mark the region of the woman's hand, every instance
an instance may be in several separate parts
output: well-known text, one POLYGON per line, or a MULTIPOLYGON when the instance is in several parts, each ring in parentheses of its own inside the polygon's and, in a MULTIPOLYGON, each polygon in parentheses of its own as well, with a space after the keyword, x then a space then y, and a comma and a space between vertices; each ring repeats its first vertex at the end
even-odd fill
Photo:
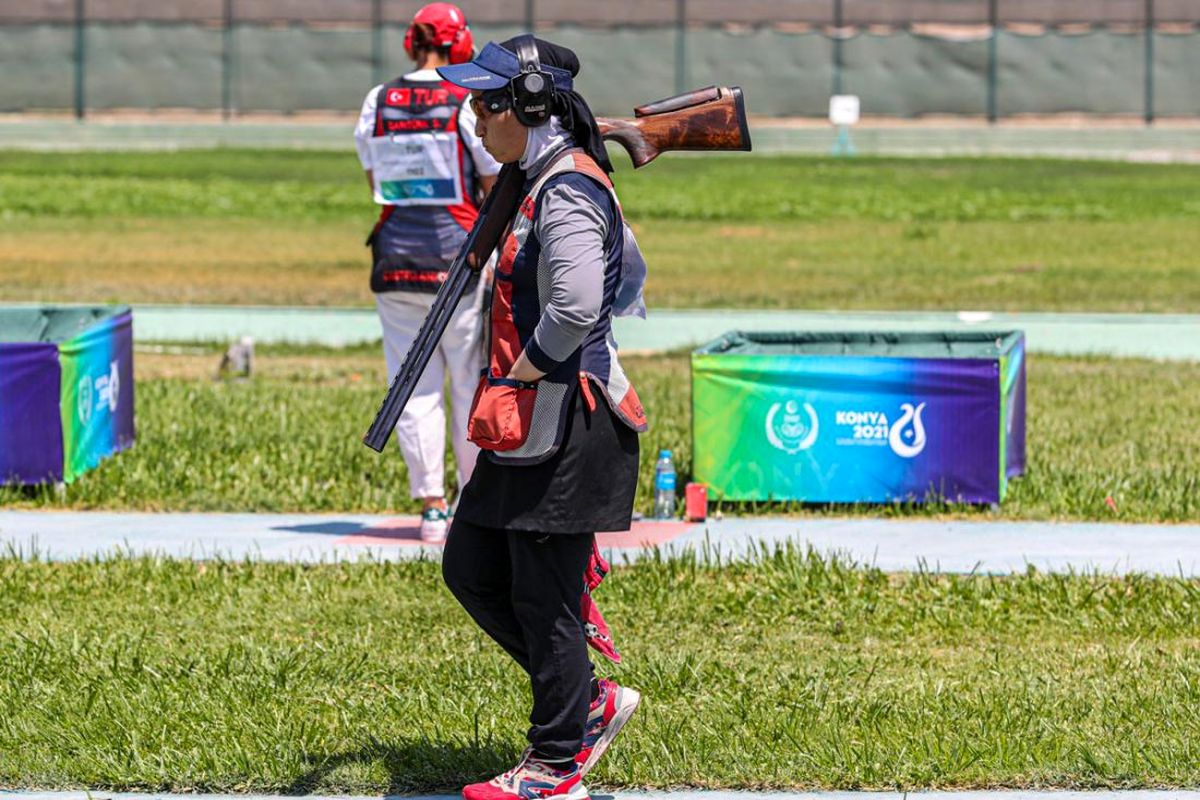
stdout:
POLYGON ((529 383, 535 382, 541 379, 545 374, 534 367, 526 357, 524 353, 521 353, 506 377, 511 379, 529 383))

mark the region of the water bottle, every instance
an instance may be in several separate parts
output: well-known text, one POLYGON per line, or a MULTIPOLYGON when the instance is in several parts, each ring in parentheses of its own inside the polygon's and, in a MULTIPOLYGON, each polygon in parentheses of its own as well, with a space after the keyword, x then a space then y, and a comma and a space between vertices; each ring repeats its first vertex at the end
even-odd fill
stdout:
POLYGON ((655 519, 670 519, 674 517, 675 511, 675 496, 676 474, 672 459, 671 451, 665 449, 661 451, 656 465, 654 515, 655 519))

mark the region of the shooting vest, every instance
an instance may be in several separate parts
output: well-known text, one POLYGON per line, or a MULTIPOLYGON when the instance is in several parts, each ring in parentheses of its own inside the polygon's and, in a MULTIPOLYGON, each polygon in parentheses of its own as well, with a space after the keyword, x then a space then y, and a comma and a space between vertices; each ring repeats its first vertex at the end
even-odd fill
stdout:
POLYGON ((598 407, 592 383, 620 421, 639 432, 647 430, 647 420, 638 396, 620 365, 611 326, 613 302, 622 271, 623 227, 619 203, 608 176, 580 149, 568 149, 557 157, 539 174, 526 183, 525 196, 503 242, 491 299, 489 360, 477 388, 468 429, 469 437, 493 462, 518 465, 541 463, 553 455, 562 443, 566 423, 577 390, 593 412, 598 407), (605 270, 603 299, 598 321, 577 349, 554 370, 535 383, 518 382, 505 377, 531 338, 548 302, 549 277, 535 231, 543 190, 573 173, 585 177, 572 183, 596 202, 607 216, 607 234, 604 243, 605 270))
POLYGON ((436 292, 445 278, 449 266, 479 214, 474 200, 476 184, 474 165, 460 135, 457 116, 470 91, 444 81, 409 80, 401 77, 378 88, 374 131, 369 143, 373 168, 375 202, 382 206, 380 218, 367 242, 373 246, 372 290, 378 292, 398 290, 436 292))

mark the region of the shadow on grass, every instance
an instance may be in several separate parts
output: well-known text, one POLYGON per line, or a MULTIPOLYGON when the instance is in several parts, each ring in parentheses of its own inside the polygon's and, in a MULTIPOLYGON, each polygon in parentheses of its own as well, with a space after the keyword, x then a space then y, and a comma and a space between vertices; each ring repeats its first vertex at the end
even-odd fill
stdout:
POLYGON ((363 793, 367 789, 378 790, 374 773, 381 766, 387 773, 387 784, 384 794, 391 795, 434 794, 458 798, 463 786, 469 783, 487 780, 515 764, 520 754, 510 747, 497 744, 470 745, 415 739, 394 743, 372 742, 357 750, 327 755, 308 756, 308 769, 291 782, 282 792, 287 795, 363 793))

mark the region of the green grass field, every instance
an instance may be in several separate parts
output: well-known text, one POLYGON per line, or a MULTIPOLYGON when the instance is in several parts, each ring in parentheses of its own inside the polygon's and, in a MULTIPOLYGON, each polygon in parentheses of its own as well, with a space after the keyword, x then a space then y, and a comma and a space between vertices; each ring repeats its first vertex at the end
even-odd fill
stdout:
MULTIPOLYGON (((268 348, 258 359, 259 377, 246 382, 214 382, 220 349, 190 356, 136 355, 138 444, 68 486, 62 498, 52 487, 31 490, 0 487, 0 504, 9 507, 57 507, 156 510, 412 512, 403 463, 394 445, 382 458, 360 442, 381 400, 385 384, 381 354, 369 347, 350 350, 268 348)), ((1132 360, 1033 357, 1029 362, 1028 416, 1029 474, 1013 482, 1000 514, 1005 518, 1148 521, 1200 520, 1200 429, 1187 421, 1200 419, 1200 364, 1169 364, 1132 360), (1117 515, 1104 502, 1110 494, 1118 505, 1117 515)), ((651 431, 643 436, 639 509, 649 512, 654 456, 661 447, 674 450, 681 483, 691 478, 690 389, 687 356, 632 357, 625 362, 651 418, 651 431)), ((794 513, 968 515, 993 516, 987 508, 897 505, 887 506, 759 509, 794 513)), ((742 503, 739 513, 757 510, 742 503)))
MULTIPOLYGON (((1200 580, 1140 577, 887 575, 790 551, 770 551, 751 564, 719 565, 681 557, 619 568, 598 595, 628 661, 613 676, 645 692, 645 707, 589 783, 596 787, 859 788, 1176 787, 1200 784, 1200 580)), ((302 565, 125 559, 59 564, 0 553, 0 788, 363 793, 450 791, 509 767, 524 743, 527 682, 455 605, 432 562, 302 565)), ((622 160, 617 186, 651 264, 650 305, 683 307, 1054 310, 1195 312, 1200 303, 1200 167, 1046 161, 678 157, 633 174, 622 160)), ((374 212, 350 148, 340 153, 223 150, 156 154, 0 154, 0 300, 368 305, 366 234, 374 212)), ((414 512, 396 447, 381 457, 359 443, 385 389, 379 349, 261 348, 252 380, 214 381, 220 347, 200 345, 181 355, 141 348, 135 357, 138 443, 65 488, 0 489, 0 508, 39 509, 414 512)), ((941 506, 735 508, 809 514, 935 515, 985 518, 1194 522, 1200 519, 1200 364, 1032 356, 1029 363, 1028 475, 1015 481, 1002 510, 941 506)), ((650 417, 637 504, 647 510, 654 452, 673 448, 682 482, 692 477, 687 356, 678 354, 627 359, 650 417)))
MULTIPOLYGON (((636 173, 618 157, 617 187, 652 267, 647 300, 656 306, 782 308, 1193 311, 1200 306, 1200 167, 1018 159, 822 159, 798 157, 667 157, 636 173)), ((366 233, 376 213, 350 149, 343 153, 223 150, 154 154, 120 153, 56 154, 0 153, 0 300, 368 305, 366 233)))
MULTIPOLYGON (((1200 582, 1195 580, 1039 575, 1009 577, 892 576, 779 550, 750 565, 715 566, 684 558, 619 568, 598 594, 627 663, 607 673, 644 692, 646 703, 588 783, 597 787, 1062 788, 1196 786, 1200 779, 1200 582)), ((528 679, 470 622, 444 588, 433 563, 302 565, 133 560, 56 564, 0 559, 0 787, 362 794, 451 791, 509 767, 523 745, 528 679)))

